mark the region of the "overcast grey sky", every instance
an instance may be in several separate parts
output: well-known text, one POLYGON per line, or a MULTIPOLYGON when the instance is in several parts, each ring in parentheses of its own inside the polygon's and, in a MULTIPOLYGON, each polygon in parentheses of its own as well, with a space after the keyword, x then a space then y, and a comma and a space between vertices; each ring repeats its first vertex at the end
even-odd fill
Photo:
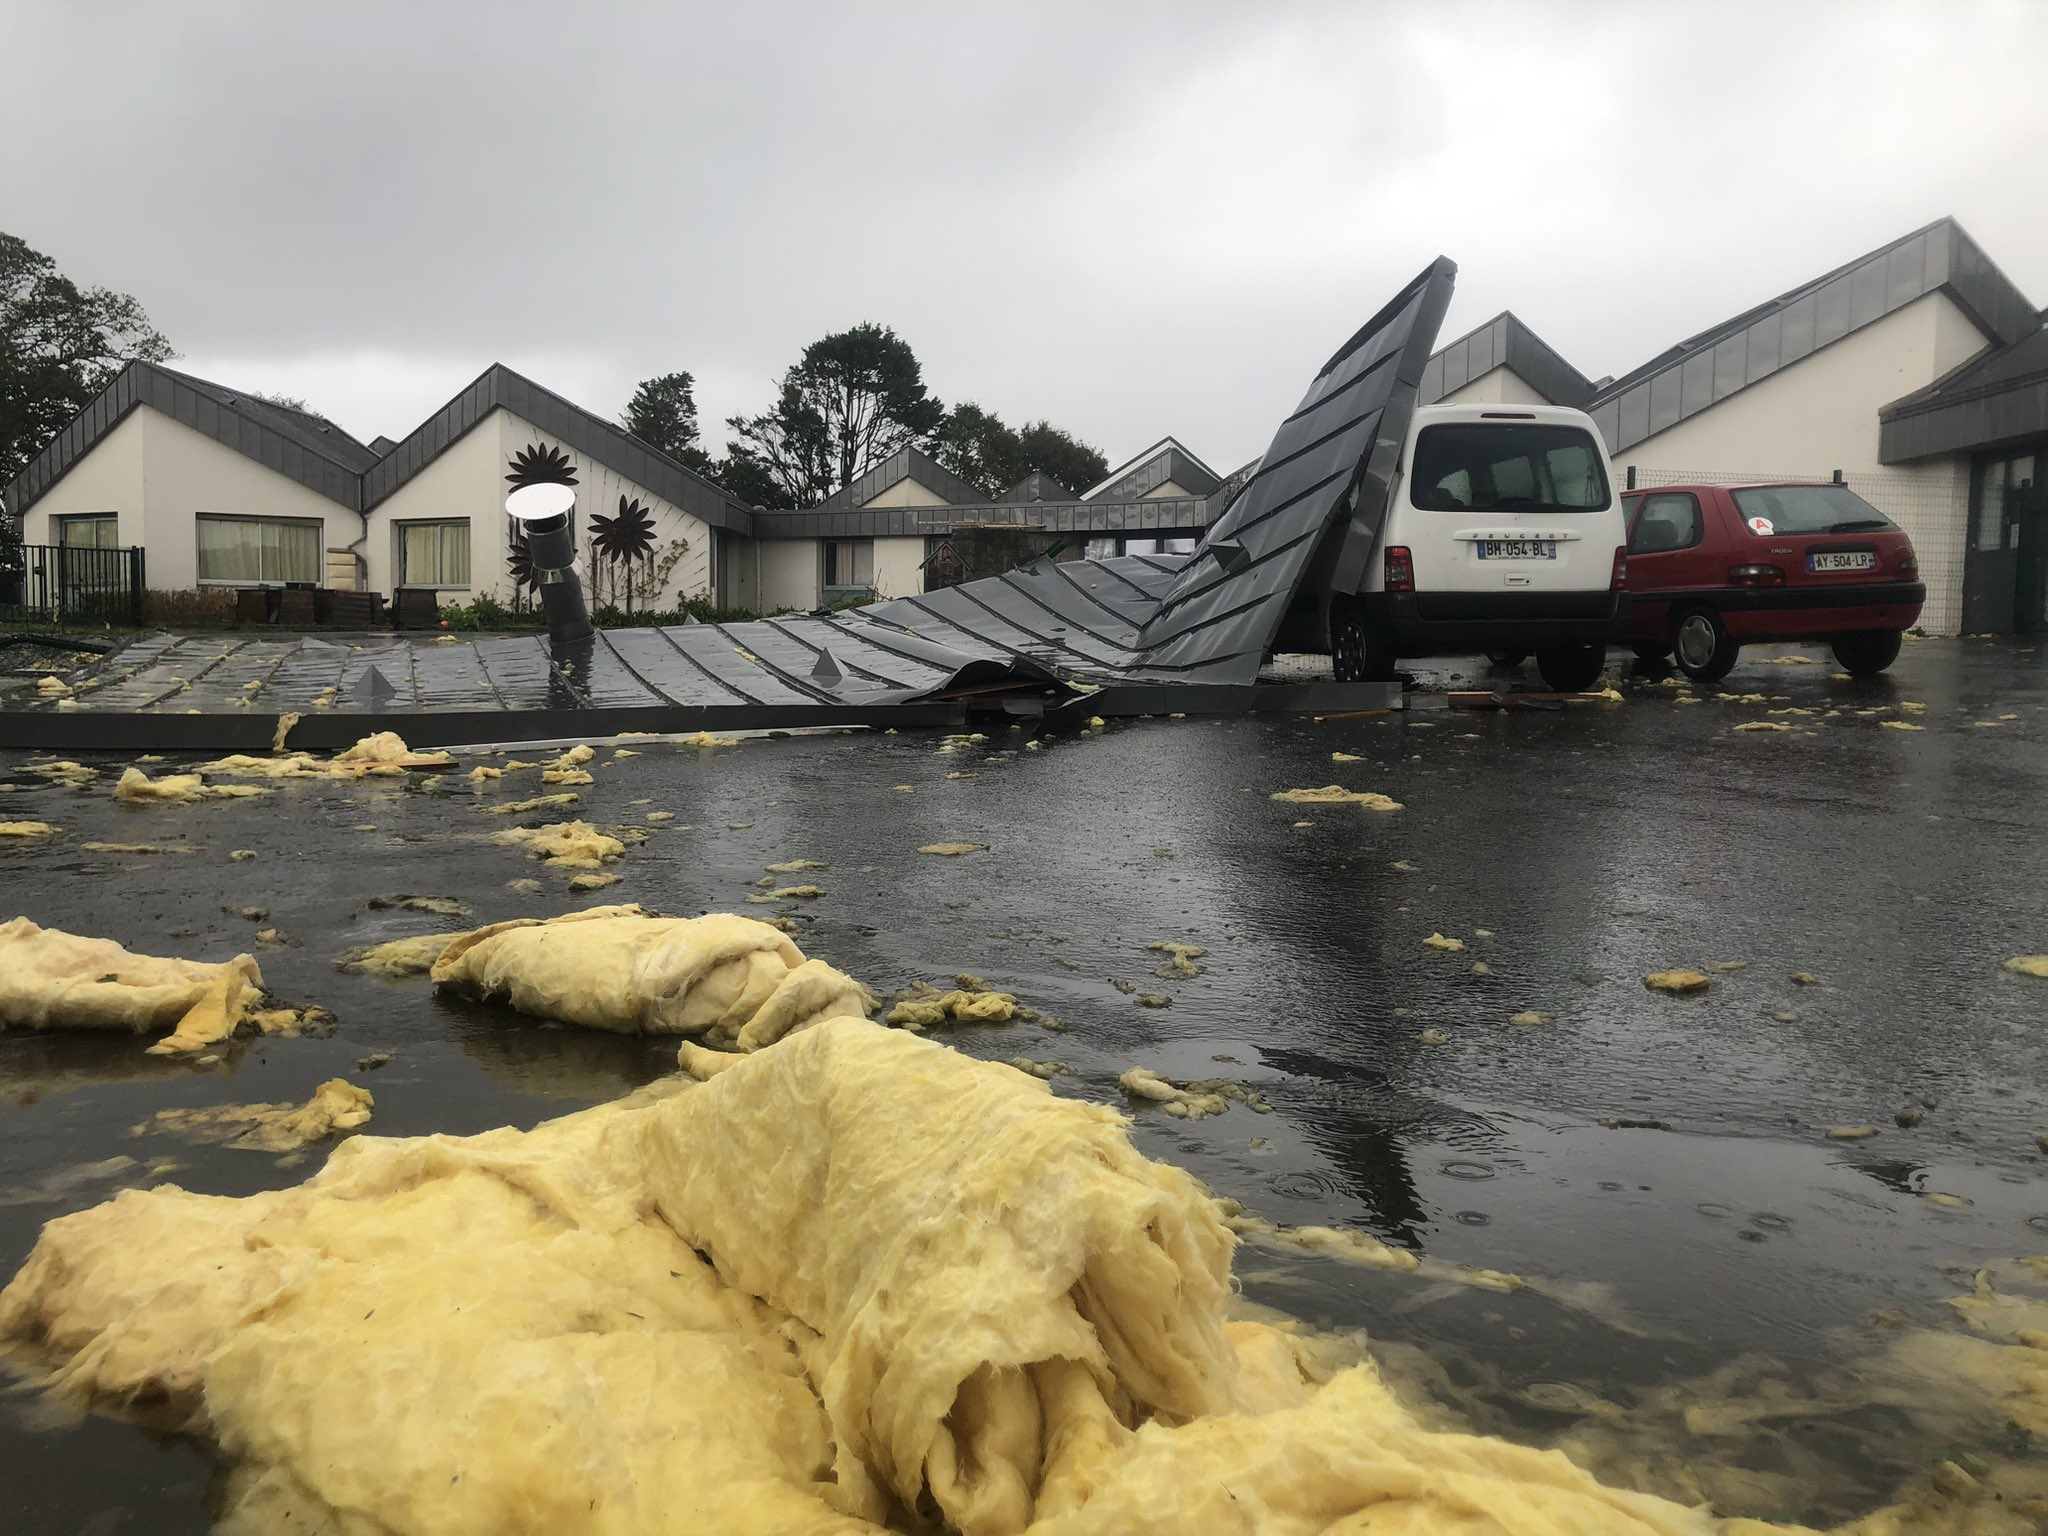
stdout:
POLYGON ((1013 421, 1049 416, 1119 460, 1171 431, 1222 472, 1255 455, 1330 349, 1439 251, 1461 267, 1445 341, 1509 306, 1590 376, 1623 372, 1667 345, 1941 215, 1954 213, 2036 304, 2048 304, 2048 99, 2027 85, 2048 53, 2048 3, 2020 0, 1370 4, 770 4, 270 3, 82 4, 8 0, 0 25, 9 67, 0 99, 0 222, 77 277, 135 293, 193 371, 237 386, 298 394, 360 436, 402 435, 492 361, 504 361, 597 412, 614 415, 642 376, 691 369, 714 451, 727 414, 765 408, 778 375, 809 340, 864 319, 892 325, 913 344, 942 400, 975 399, 1013 421))

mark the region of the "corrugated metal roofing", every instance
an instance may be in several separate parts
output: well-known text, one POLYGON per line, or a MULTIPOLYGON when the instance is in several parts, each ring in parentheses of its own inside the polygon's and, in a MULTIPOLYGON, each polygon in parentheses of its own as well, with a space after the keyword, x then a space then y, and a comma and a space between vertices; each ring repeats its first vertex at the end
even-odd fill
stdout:
POLYGON ((1937 454, 1971 451, 2048 434, 2048 329, 2038 329, 2013 344, 1978 356, 1931 385, 1890 404, 1880 412, 1880 462, 1895 463, 1937 454))

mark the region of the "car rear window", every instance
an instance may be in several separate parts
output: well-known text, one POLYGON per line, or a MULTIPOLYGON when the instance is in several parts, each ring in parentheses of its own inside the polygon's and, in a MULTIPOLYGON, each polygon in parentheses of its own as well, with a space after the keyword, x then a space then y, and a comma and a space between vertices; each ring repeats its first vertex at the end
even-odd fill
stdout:
POLYGON ((1480 422, 1426 426, 1418 436, 1410 497, 1413 505, 1424 510, 1460 511, 1486 509, 1574 512, 1604 510, 1611 502, 1601 455, 1590 433, 1579 427, 1537 423, 1519 424, 1480 422))
POLYGON ((1752 487, 1731 492, 1746 525, 1754 535, 1843 533, 1885 530, 1895 526, 1882 513, 1845 486, 1829 485, 1752 487))

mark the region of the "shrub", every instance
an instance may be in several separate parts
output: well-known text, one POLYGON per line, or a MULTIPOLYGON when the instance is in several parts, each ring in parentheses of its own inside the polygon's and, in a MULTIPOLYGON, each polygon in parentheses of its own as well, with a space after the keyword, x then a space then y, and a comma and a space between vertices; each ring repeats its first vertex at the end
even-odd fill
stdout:
POLYGON ((237 595, 235 588, 215 588, 176 590, 146 589, 143 598, 143 621, 146 626, 187 629, 229 627, 236 623, 237 595))

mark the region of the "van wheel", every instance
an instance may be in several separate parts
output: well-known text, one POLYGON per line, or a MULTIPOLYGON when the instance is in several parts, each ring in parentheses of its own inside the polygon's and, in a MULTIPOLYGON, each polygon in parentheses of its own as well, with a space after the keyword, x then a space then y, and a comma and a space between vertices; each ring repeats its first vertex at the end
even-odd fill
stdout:
POLYGON ((1545 682, 1553 691, 1572 693, 1587 691, 1599 679, 1605 667, 1606 647, 1598 643, 1549 647, 1538 650, 1536 659, 1539 671, 1545 682))
POLYGON ((1485 653, 1485 658, 1491 665, 1501 668, 1515 668, 1521 666, 1527 659, 1527 653, 1520 651, 1492 651, 1485 653))
POLYGON ((1695 608, 1681 613, 1674 622, 1672 646, 1678 667, 1688 677, 1697 682, 1707 683, 1718 682, 1731 671, 1739 656, 1740 645, 1729 634, 1718 616, 1709 609, 1695 608))
POLYGON ((1852 632, 1834 637, 1831 648, 1837 660, 1846 671, 1856 676, 1872 676, 1883 672, 1895 661, 1901 649, 1901 632, 1888 630, 1852 632))
POLYGON ((1391 677, 1394 660, 1377 641, 1366 623, 1361 609, 1356 604, 1344 604, 1333 611, 1330 623, 1330 648, 1334 679, 1340 682, 1380 681, 1391 677))

